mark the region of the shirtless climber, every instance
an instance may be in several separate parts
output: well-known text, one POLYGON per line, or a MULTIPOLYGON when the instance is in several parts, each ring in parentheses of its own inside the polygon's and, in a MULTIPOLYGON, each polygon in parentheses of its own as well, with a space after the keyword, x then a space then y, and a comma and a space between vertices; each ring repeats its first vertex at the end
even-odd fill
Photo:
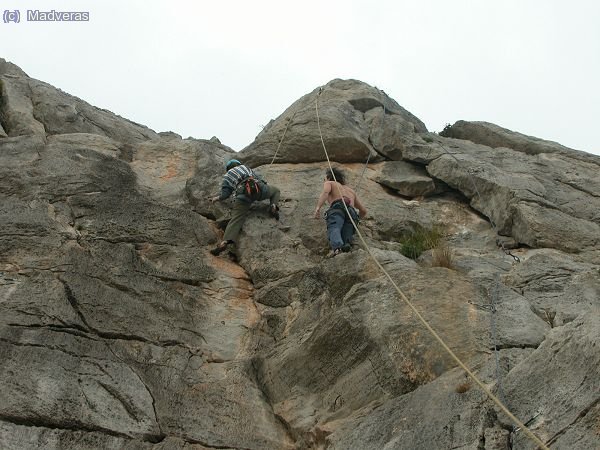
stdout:
POLYGON ((360 218, 366 217, 366 210, 358 198, 355 192, 349 187, 345 185, 345 175, 341 170, 334 168, 331 170, 327 169, 322 192, 319 197, 314 213, 314 218, 320 218, 320 210, 326 200, 330 207, 326 212, 327 233, 329 242, 334 256, 342 252, 350 252, 354 233, 354 228, 350 219, 347 215, 346 210, 343 203, 345 203, 355 223, 358 224, 359 216, 355 208, 357 208, 360 214, 360 218))

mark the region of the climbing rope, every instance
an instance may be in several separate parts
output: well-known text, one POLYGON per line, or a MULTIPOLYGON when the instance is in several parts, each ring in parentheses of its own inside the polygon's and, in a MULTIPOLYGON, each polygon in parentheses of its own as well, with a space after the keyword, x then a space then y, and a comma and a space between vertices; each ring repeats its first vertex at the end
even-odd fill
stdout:
MULTIPOLYGON (((355 193, 358 194, 363 177, 368 165, 371 156, 371 152, 369 149, 369 153, 365 164, 362 171, 359 181, 355 190, 355 193)), ((384 126, 385 118, 385 114, 386 108, 385 110, 385 105, 383 105, 383 110, 382 123, 381 127, 383 128, 384 126)))
MULTIPOLYGON (((352 217, 345 202, 341 202, 344 206, 345 211, 362 243, 369 255, 395 289, 401 298, 412 311, 423 325, 438 342, 442 347, 452 358, 502 411, 543 450, 549 450, 547 446, 518 419, 506 407, 458 357, 438 334, 429 324, 395 282, 389 274, 373 254, 352 217)), ((333 169, 323 137, 320 122, 318 102, 320 96, 322 92, 322 87, 316 97, 315 106, 317 119, 317 123, 321 141, 327 162, 335 182, 337 183, 333 169)))
MULTIPOLYGON (((272 166, 278 154, 280 148, 286 135, 287 131, 295 116, 298 110, 296 109, 292 115, 288 120, 285 127, 284 131, 276 149, 275 153, 268 167, 272 166)), ((369 163, 371 155, 370 150, 368 156, 360 176, 355 192, 358 193, 364 175, 369 163)), ((384 104, 383 107, 382 128, 384 125, 386 108, 384 104)), ((323 89, 321 86, 319 89, 318 95, 320 95, 323 89)))
POLYGON ((365 164, 362 171, 359 181, 355 190, 356 194, 358 194, 363 177, 366 170, 371 156, 371 152, 369 150, 369 154, 368 156, 365 164))
POLYGON ((297 109, 296 109, 290 118, 289 118, 285 128, 282 136, 279 142, 275 153, 269 165, 269 168, 273 164, 276 158, 282 143, 284 139, 287 132, 289 126, 293 120, 294 117, 297 111, 297 109))

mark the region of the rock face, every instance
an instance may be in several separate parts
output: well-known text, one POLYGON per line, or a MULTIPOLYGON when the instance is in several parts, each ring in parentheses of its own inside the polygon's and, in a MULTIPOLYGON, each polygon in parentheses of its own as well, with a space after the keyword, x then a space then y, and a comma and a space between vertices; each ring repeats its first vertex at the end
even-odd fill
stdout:
POLYGON ((7 136, 36 135, 42 136, 73 133, 89 133, 109 137, 123 143, 129 143, 158 137, 156 133, 146 127, 126 120, 108 111, 96 108, 81 100, 40 81, 30 78, 17 67, 3 60, 0 64, 0 95, 2 99, 0 106, 0 120, 7 136))
POLYGON ((586 161, 568 154, 544 153, 529 155, 506 147, 492 148, 465 141, 439 141, 445 152, 429 162, 427 170, 433 176, 441 179, 470 198, 472 206, 490 218, 495 224, 500 234, 513 236, 517 241, 532 247, 551 247, 574 253, 597 247, 600 243, 600 180, 597 175, 600 168, 600 158, 589 155, 586 161))
POLYGON ((561 145, 555 142, 549 141, 526 135, 506 129, 494 124, 486 122, 480 122, 458 121, 453 125, 445 129, 441 134, 442 136, 472 141, 472 142, 494 148, 501 147, 505 147, 531 155, 556 153, 566 155, 571 158, 580 159, 584 161, 597 161, 597 157, 591 154, 574 150, 561 145))
POLYGON ((238 244, 239 264, 210 255, 230 208, 227 202, 212 204, 207 199, 218 191, 225 161, 235 153, 217 140, 183 139, 174 133, 158 133, 90 105, 31 78, 15 66, 0 59, 0 93, 0 252, 0 447, 4 449, 133 448, 137 449, 452 448, 499 450, 536 448, 456 365, 403 302, 373 259, 381 264, 422 315, 456 353, 541 440, 557 450, 598 448, 600 403, 600 258, 598 158, 485 124, 454 126, 466 133, 485 126, 496 131, 492 141, 470 135, 443 137, 428 132, 420 121, 379 90, 354 80, 334 80, 299 100, 274 121, 239 155, 282 190, 281 222, 271 219, 264 204, 254 204, 238 244), (357 242, 352 252, 329 259, 324 221, 311 218, 326 167, 314 110, 317 97, 326 146, 370 212, 359 227, 369 250, 357 242), (434 248, 415 260, 402 256, 406 233, 418 228, 442 230, 453 262, 442 268, 434 248), (496 240, 510 241, 519 263, 496 247, 496 240), (274 165, 271 161, 289 119, 289 126, 274 165))
POLYGON ((278 149, 276 163, 314 162, 324 160, 319 127, 331 158, 339 162, 364 162, 370 157, 377 157, 376 150, 384 154, 395 150, 404 137, 427 131, 425 125, 413 115, 400 106, 382 91, 355 80, 342 80, 336 79, 306 95, 293 104, 280 116, 268 124, 252 143, 239 154, 242 160, 253 166, 270 163, 278 149), (393 136, 393 146, 387 145, 384 136, 393 136), (281 138, 285 138, 285 146, 280 146, 281 138), (315 119, 318 106, 319 124, 315 119), (382 127, 382 121, 387 128, 382 127))
POLYGON ((428 196, 434 194, 438 194, 444 191, 442 184, 438 183, 428 175, 424 168, 404 161, 389 161, 381 164, 381 173, 374 178, 378 183, 393 190, 406 197, 411 197, 428 196))

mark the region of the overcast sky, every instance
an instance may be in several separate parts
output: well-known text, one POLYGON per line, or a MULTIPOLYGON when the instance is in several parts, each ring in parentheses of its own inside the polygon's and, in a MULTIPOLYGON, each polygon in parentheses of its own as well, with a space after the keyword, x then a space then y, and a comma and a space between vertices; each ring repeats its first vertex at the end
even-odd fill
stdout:
POLYGON ((593 0, 451 0, 330 1, 242 0, 0 0, 3 10, 21 10, 21 23, 0 23, 0 56, 19 65, 25 72, 93 104, 160 131, 175 131, 183 136, 207 139, 214 136, 237 151, 251 143, 262 127, 300 97, 334 78, 358 79, 383 90, 424 122, 430 131, 440 131, 445 125, 462 119, 488 121, 519 132, 558 142, 569 147, 600 155, 600 2, 593 0), (27 23, 25 10, 90 11, 89 23, 27 23))

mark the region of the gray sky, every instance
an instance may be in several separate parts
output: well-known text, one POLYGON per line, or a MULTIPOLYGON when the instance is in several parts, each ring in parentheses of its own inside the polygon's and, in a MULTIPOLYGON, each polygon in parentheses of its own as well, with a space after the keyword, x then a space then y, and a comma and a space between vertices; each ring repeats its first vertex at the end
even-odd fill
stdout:
POLYGON ((445 125, 462 119, 488 121, 519 132, 558 142, 569 147, 600 154, 600 14, 600 2, 593 0, 489 0, 368 0, 308 0, 298 1, 276 0, 0 0, 1 10, 21 10, 21 23, 0 23, 0 56, 17 64, 30 75, 94 104, 159 131, 173 130, 185 137, 208 138, 215 136, 237 151, 251 143, 262 127, 300 97, 334 78, 355 78, 382 89, 424 122, 430 131, 440 131, 445 125), (91 11, 89 23, 46 23, 26 22, 25 10, 91 11))

